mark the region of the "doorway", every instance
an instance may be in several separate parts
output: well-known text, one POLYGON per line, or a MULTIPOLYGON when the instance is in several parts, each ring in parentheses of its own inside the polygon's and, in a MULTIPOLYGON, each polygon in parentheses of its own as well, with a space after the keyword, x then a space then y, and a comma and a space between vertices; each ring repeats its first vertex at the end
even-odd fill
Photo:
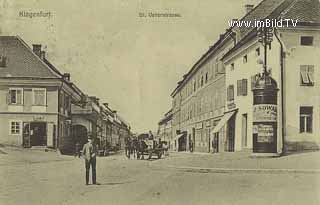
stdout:
POLYGON ((46 146, 47 144, 47 123, 45 122, 31 122, 30 125, 30 142, 31 146, 46 146))
POLYGON ((235 143, 235 116, 233 116, 229 119, 228 123, 227 136, 228 141, 227 139, 227 149, 226 151, 230 152, 234 152, 235 148, 234 149, 235 143))
POLYGON ((243 114, 242 117, 242 148, 246 148, 247 146, 247 114, 243 114))

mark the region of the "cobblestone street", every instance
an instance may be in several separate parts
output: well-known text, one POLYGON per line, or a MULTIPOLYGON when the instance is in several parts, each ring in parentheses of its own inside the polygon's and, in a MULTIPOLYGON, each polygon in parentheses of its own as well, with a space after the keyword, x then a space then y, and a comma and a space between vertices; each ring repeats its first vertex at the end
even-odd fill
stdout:
MULTIPOLYGON (((158 160, 140 160, 128 159, 120 154, 107 157, 98 157, 97 162, 97 178, 99 185, 93 185, 85 186, 83 160, 72 156, 59 155, 55 152, 47 152, 35 150, 29 150, 14 148, 2 148, 0 156, 1 187, 0 191, 1 195, 0 204, 107 204, 207 204, 246 204, 250 203, 269 204, 319 204, 318 190, 319 186, 319 173, 249 173, 241 172, 219 173, 203 173, 196 171, 174 169, 172 165, 184 165, 190 167, 198 165, 213 155, 202 155, 183 153, 172 153, 166 158, 158 160)), ((302 157, 311 159, 314 153, 284 157, 277 160, 291 160, 296 157, 300 161, 302 157)), ((246 160, 246 158, 240 159, 234 155, 228 155, 229 160, 237 161, 246 160)), ((259 159, 261 164, 272 159, 259 159)), ((221 160, 221 156, 214 156, 221 160)))

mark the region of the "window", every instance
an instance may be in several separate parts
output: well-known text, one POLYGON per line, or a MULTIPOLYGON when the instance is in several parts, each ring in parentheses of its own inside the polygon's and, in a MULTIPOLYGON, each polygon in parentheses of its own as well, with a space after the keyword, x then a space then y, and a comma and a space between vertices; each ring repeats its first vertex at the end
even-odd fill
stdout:
POLYGON ((10 88, 9 91, 8 104, 18 105, 22 105, 23 103, 23 89, 21 88, 10 88))
POLYGON ((313 79, 314 73, 314 66, 312 65, 300 65, 300 73, 301 85, 304 86, 313 86, 314 82, 314 77, 313 79))
POLYGON ((203 81, 204 83, 203 77, 202 75, 201 78, 201 88, 203 85, 203 81))
POLYGON ((205 83, 209 82, 208 81, 208 73, 206 73, 205 78, 205 83))
POLYGON ((312 133, 312 120, 313 108, 311 107, 300 107, 300 133, 312 133))
POLYGON ((242 79, 242 95, 245 96, 247 95, 247 91, 248 89, 247 90, 248 84, 247 80, 248 81, 247 79, 242 79))
POLYGON ((6 67, 7 65, 7 57, 0 55, 0 67, 6 67))
POLYGON ((256 56, 260 56, 260 48, 257 48, 255 54, 256 52, 256 56))
POLYGON ((229 85, 227 91, 227 100, 229 101, 233 101, 234 99, 234 85, 229 85))
POLYGON ((10 134, 21 134, 21 122, 16 121, 12 121, 11 123, 10 121, 10 134))
POLYGON ((193 86, 194 93, 196 90, 196 81, 194 81, 193 86))
POLYGON ((247 63, 248 58, 246 54, 244 57, 243 55, 243 63, 247 63))
POLYGON ((237 96, 246 96, 247 94, 247 83, 248 85, 247 79, 243 79, 241 80, 237 80, 237 96))
POLYGON ((312 46, 313 44, 313 36, 301 36, 300 41, 300 45, 307 46, 312 46))
POLYGON ((242 94, 242 80, 237 80, 237 96, 241 96, 242 94))
POLYGON ((46 89, 42 88, 36 88, 38 89, 33 89, 33 105, 40 106, 46 105, 46 89))
POLYGON ((231 71, 233 71, 235 67, 234 63, 231 63, 230 68, 231 71))

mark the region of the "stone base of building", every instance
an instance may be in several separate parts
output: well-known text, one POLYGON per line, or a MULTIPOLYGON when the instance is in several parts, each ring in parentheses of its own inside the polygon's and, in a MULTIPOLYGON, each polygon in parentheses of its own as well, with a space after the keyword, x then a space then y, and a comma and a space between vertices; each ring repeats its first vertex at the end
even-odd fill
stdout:
POLYGON ((286 142, 285 151, 286 152, 297 152, 312 151, 316 151, 320 150, 320 144, 316 142, 308 141, 300 141, 298 142, 286 142))

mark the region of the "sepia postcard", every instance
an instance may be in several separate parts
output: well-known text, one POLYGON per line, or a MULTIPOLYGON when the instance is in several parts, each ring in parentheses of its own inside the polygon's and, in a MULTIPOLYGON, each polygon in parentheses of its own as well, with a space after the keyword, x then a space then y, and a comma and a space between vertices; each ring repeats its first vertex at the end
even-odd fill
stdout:
POLYGON ((320 205, 320 0, 142 0, 75 0, 61 1, 39 0, 0 0, 0 205, 89 205, 93 204, 134 205, 284 205, 320 205))

